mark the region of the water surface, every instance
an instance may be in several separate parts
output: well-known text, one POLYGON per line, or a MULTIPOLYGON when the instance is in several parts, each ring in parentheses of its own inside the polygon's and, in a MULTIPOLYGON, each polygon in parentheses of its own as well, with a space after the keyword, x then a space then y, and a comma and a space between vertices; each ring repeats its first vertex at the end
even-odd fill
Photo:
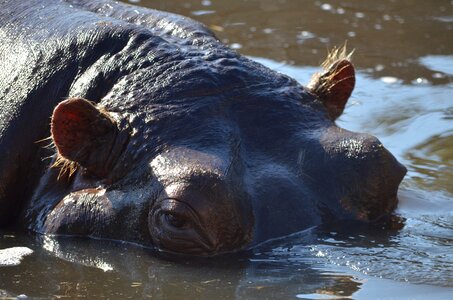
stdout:
POLYGON ((7 231, 0 231, 0 249, 17 249, 13 253, 17 263, 3 263, 0 252, 0 298, 22 296, 50 298, 79 297, 183 299, 382 299, 451 299, 453 291, 453 38, 453 1, 390 1, 308 1, 294 0, 160 1, 129 1, 140 5, 179 13, 196 19, 206 24, 226 43, 231 47, 277 71, 290 75, 302 83, 307 83, 326 54, 326 50, 347 40, 349 47, 355 49, 353 60, 358 72, 356 89, 338 125, 350 130, 373 133, 409 170, 400 190, 398 216, 384 225, 359 227, 346 224, 336 224, 327 228, 315 228, 264 244, 244 255, 205 260, 162 257, 137 246, 107 241, 76 239, 34 238, 7 231))

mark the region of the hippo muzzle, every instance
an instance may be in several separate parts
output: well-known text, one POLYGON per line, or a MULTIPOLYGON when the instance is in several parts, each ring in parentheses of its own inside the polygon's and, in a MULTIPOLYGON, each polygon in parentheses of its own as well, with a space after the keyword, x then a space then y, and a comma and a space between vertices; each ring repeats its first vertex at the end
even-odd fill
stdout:
POLYGON ((400 183, 407 171, 383 145, 377 138, 369 134, 353 133, 335 126, 331 126, 325 131, 321 138, 321 143, 325 153, 324 161, 331 176, 329 183, 337 195, 335 201, 341 203, 340 215, 351 213, 353 218, 364 221, 373 221, 393 211, 397 205, 397 191, 400 183))

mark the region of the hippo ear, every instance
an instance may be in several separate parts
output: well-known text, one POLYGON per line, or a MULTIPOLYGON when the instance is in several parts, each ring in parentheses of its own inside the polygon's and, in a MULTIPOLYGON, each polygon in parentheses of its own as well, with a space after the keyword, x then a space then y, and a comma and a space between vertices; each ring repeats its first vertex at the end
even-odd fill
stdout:
POLYGON ((99 109, 89 101, 81 98, 73 98, 64 101, 57 105, 53 113, 51 123, 51 132, 52 138, 58 152, 59 158, 70 163, 75 163, 85 168, 89 173, 99 177, 105 177, 108 171, 111 151, 118 133, 118 129, 115 123, 108 113, 99 109))
POLYGON ((334 120, 341 115, 350 96, 354 88, 355 82, 355 71, 350 59, 352 52, 347 54, 345 46, 341 48, 334 48, 329 54, 327 59, 322 65, 323 71, 314 75, 307 86, 322 102, 326 108, 329 115, 330 119, 334 120))

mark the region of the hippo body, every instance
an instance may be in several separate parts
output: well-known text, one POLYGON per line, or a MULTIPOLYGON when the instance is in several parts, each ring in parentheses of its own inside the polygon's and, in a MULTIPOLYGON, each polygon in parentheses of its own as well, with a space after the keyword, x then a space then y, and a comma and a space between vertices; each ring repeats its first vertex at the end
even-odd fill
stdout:
POLYGON ((326 61, 323 72, 314 76, 308 87, 246 58, 225 46, 203 25, 181 16, 104 0, 38 0, 22 1, 2 0, 0 4, 0 179, 0 226, 18 226, 38 233, 74 235, 124 240, 170 252, 200 255, 212 255, 244 249, 267 239, 282 236, 333 220, 371 221, 391 212, 397 204, 397 188, 406 171, 374 136, 346 131, 334 125, 354 87, 354 70, 346 54, 338 50, 326 61))

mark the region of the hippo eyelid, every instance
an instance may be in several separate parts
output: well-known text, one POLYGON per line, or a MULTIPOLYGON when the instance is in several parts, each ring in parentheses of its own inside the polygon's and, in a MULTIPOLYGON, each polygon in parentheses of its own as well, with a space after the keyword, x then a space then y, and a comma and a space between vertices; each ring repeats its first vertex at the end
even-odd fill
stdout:
POLYGON ((188 203, 177 199, 166 199, 167 202, 168 200, 183 204, 189 210, 187 210, 183 213, 182 213, 177 210, 172 210, 168 208, 162 207, 162 212, 164 213, 182 216, 186 219, 190 221, 195 224, 201 224, 201 220, 202 220, 198 214, 197 214, 195 209, 188 203))
POLYGON ((195 224, 201 224, 201 220, 202 220, 196 211, 189 203, 182 201, 176 200, 182 203, 189 208, 189 212, 191 219, 196 221, 195 224))
POLYGON ((168 212, 164 212, 163 214, 163 218, 164 216, 166 222, 172 226, 178 229, 185 229, 190 227, 190 219, 186 218, 186 216, 181 216, 180 214, 176 214, 168 212))

